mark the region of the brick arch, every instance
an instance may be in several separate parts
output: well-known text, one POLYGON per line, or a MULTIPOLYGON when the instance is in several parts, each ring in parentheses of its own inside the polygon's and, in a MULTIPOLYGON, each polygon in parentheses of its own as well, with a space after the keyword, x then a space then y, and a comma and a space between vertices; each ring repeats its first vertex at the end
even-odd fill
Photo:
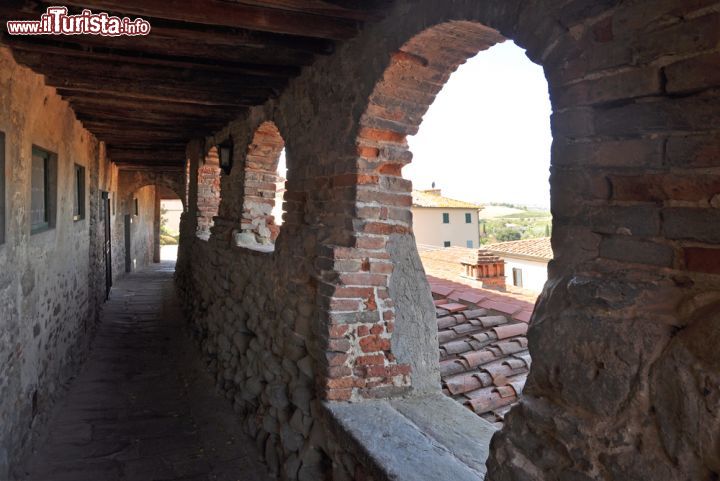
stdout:
POLYGON ((214 224, 214 219, 218 214, 221 201, 221 177, 222 171, 220 167, 218 151, 216 146, 212 146, 207 152, 202 163, 198 168, 197 181, 197 219, 196 236, 201 239, 208 240, 211 234, 211 229, 214 224))
POLYGON ((247 245, 258 244, 264 245, 273 244, 279 235, 280 227, 271 212, 275 206, 279 183, 283 182, 278 173, 278 163, 282 152, 285 147, 285 141, 275 123, 271 121, 264 121, 257 128, 248 147, 244 165, 244 176, 243 203, 241 221, 241 232, 245 239, 243 244, 247 245))
MULTIPOLYGON (((407 355, 398 334, 406 323, 397 318, 403 307, 427 302, 408 295, 423 275, 409 240, 410 185, 400 176, 401 168, 411 160, 404 137, 415 131, 423 113, 444 81, 418 72, 431 59, 405 46, 448 22, 478 21, 494 27, 528 50, 528 56, 544 66, 551 93, 553 142, 551 176, 554 260, 550 263, 548 283, 537 304, 529 334, 533 364, 521 404, 510 413, 506 427, 494 436, 487 477, 500 481, 519 479, 688 479, 676 461, 683 455, 696 466, 716 474, 716 457, 690 452, 683 442, 707 434, 707 428, 680 426, 650 403, 650 371, 678 331, 692 322, 682 301, 695 296, 718 296, 720 237, 717 233, 717 178, 704 169, 718 168, 717 108, 718 78, 707 78, 707 64, 716 65, 719 51, 715 36, 697 36, 696 31, 715 32, 719 15, 701 5, 669 0, 649 10, 645 2, 434 2, 421 0, 412 9, 422 12, 415 21, 409 11, 393 18, 393 34, 374 48, 392 50, 368 97, 367 108, 357 122, 357 165, 332 178, 334 189, 354 188, 352 225, 337 245, 325 246, 325 299, 319 299, 329 321, 328 359, 339 363, 338 346, 347 345, 342 362, 328 369, 324 395, 331 400, 389 396, 414 390, 422 360, 407 355), (388 91, 392 79, 407 86, 420 81, 427 103, 375 96, 388 91), (658 424, 683 437, 668 453, 659 447, 667 433, 658 433, 658 424), (372 373, 360 364, 378 362, 372 373)), ((414 330, 416 352, 429 354, 434 343, 414 330)), ((689 406, 706 402, 699 391, 688 391, 689 406)), ((698 330, 713 335, 719 327, 705 323, 698 330)), ((708 365, 699 368, 699 375, 717 374, 708 365)), ((678 392, 669 383, 655 392, 678 392)), ((423 324, 421 315, 406 321, 423 324)), ((680 365, 679 357, 664 363, 680 365)))
POLYGON ((126 213, 131 213, 132 205, 132 199, 135 192, 144 187, 152 185, 165 187, 172 191, 183 203, 184 210, 187 209, 184 185, 185 181, 181 172, 176 173, 172 172, 132 171, 121 171, 119 179, 119 191, 122 192, 122 200, 126 213))
MULTIPOLYGON (((390 62, 370 96, 367 108, 360 120, 360 131, 357 138, 358 152, 363 159, 370 160, 374 159, 385 160, 381 173, 391 174, 398 173, 402 166, 410 161, 411 156, 403 153, 407 148, 405 136, 417 133, 423 116, 451 75, 459 66, 478 53, 506 40, 498 31, 477 22, 465 21, 450 21, 430 28, 417 34, 391 56, 390 62)), ((361 161, 358 167, 359 172, 375 170, 361 161)))
POLYGON ((469 58, 506 39, 497 31, 476 21, 451 20, 417 32, 390 56, 388 64, 369 95, 366 110, 359 119, 355 149, 357 158, 354 172, 335 180, 336 185, 355 185, 355 205, 351 247, 334 248, 332 255, 338 280, 327 304, 344 307, 345 312, 330 314, 330 321, 348 325, 342 336, 353 341, 346 364, 351 375, 345 378, 328 380, 325 395, 332 399, 379 397, 415 391, 438 391, 440 386, 434 306, 412 235, 411 204, 411 182, 402 177, 402 168, 412 160, 405 136, 417 133, 423 116, 452 73, 469 58), (352 313, 352 306, 360 309, 352 313))

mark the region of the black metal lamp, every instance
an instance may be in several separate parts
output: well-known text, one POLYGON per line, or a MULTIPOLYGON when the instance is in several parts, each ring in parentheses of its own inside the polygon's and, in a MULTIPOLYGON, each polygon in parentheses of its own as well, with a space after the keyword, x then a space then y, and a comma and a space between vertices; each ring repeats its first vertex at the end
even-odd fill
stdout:
POLYGON ((219 159, 220 167, 226 175, 229 175, 232 169, 233 163, 233 143, 232 138, 228 138, 228 139, 219 145, 217 147, 219 155, 219 159))

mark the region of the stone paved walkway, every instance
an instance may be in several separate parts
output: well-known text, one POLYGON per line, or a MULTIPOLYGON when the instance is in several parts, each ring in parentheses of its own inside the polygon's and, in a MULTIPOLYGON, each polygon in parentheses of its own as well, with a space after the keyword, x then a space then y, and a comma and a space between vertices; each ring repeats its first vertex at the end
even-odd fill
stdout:
POLYGON ((198 350, 187 337, 172 284, 173 263, 163 263, 138 272, 117 283, 103 311, 103 317, 88 360, 62 400, 54 408, 44 438, 26 463, 24 479, 34 481, 257 481, 269 479, 252 440, 242 433, 240 424, 228 401, 217 394, 212 379, 203 369, 198 350))

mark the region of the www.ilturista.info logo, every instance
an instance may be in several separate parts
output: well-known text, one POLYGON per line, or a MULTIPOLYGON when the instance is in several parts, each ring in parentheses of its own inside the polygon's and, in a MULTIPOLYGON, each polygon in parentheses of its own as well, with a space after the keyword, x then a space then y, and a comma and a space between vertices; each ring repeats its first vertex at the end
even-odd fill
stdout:
POLYGON ((46 13, 41 15, 40 20, 30 21, 7 21, 7 30, 10 35, 80 35, 85 34, 107 36, 128 36, 149 35, 151 28, 150 23, 142 18, 132 20, 126 17, 121 18, 104 13, 93 13, 87 9, 76 15, 68 15, 68 8, 59 6, 47 7, 46 13))

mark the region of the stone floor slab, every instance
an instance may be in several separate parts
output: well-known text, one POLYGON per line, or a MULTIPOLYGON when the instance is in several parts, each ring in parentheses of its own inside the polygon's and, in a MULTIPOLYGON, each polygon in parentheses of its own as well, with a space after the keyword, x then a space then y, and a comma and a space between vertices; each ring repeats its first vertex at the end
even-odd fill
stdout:
POLYGON ((252 440, 243 433, 241 424, 228 401, 216 393, 213 380, 204 368, 197 349, 187 335, 172 281, 174 266, 173 262, 165 262, 137 272, 117 282, 105 307, 89 358, 63 398, 58 401, 33 453, 29 455, 16 479, 28 481, 144 481, 178 480, 217 481, 221 480, 266 481, 270 479, 252 440))

